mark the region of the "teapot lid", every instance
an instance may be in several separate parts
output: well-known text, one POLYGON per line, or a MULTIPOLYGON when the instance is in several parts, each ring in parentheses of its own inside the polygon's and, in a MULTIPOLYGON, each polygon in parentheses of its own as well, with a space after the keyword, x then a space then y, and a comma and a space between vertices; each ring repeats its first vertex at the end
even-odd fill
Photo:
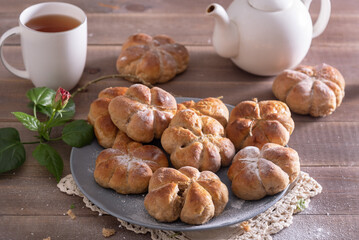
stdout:
POLYGON ((254 8, 262 11, 273 12, 277 11, 281 11, 285 9, 291 5, 293 1, 294 0, 248 0, 249 4, 254 8))

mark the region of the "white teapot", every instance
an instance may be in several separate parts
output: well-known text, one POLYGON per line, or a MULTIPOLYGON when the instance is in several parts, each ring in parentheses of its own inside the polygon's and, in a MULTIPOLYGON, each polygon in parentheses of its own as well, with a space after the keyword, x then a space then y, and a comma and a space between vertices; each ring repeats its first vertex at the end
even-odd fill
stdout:
POLYGON ((330 17, 331 5, 329 0, 321 0, 321 9, 317 20, 313 27, 311 18, 308 10, 312 0, 234 0, 230 5, 226 12, 223 7, 215 3, 208 6, 207 11, 207 15, 215 17, 215 25, 213 35, 213 44, 216 51, 222 57, 230 58, 239 67, 248 72, 258 75, 266 76, 275 75, 286 69, 294 67, 300 63, 308 52, 312 39, 320 35, 326 27, 330 17))

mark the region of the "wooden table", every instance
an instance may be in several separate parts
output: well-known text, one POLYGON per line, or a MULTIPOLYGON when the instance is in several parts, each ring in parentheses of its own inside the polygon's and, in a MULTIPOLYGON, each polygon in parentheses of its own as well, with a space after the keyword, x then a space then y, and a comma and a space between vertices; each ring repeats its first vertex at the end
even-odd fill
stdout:
MULTIPOLYGON (((309 208, 294 217, 294 223, 288 228, 275 235, 273 239, 359 239, 359 158, 358 154, 359 142, 359 2, 355 0, 344 0, 332 2, 332 15, 327 29, 321 36, 313 40, 311 48, 303 63, 310 64, 327 63, 336 67, 342 72, 346 81, 346 93, 342 106, 330 116, 323 118, 315 118, 293 114, 296 127, 289 144, 298 151, 301 157, 302 170, 307 172, 323 186, 323 193, 311 200, 309 208)), ((230 60, 219 57, 214 51, 211 42, 214 21, 203 13, 211 1, 195 0, 168 1, 144 0, 131 1, 113 0, 96 1, 72 0, 70 2, 79 6, 88 14, 88 54, 86 67, 79 86, 100 76, 115 73, 115 61, 121 49, 121 45, 129 35, 140 32, 151 34, 166 34, 171 36, 177 41, 186 45, 190 53, 190 63, 187 71, 160 87, 177 95, 193 97, 223 96, 223 102, 235 105, 241 101, 256 97, 261 100, 274 99, 271 89, 272 77, 266 78, 251 75, 237 68, 230 60)), ((122 228, 113 216, 101 216, 85 208, 81 198, 64 194, 57 189, 55 179, 31 156, 34 146, 26 145, 27 159, 24 165, 17 169, 0 175, 0 239, 42 239, 50 236, 53 239, 101 239, 101 231, 103 227, 114 228, 118 231, 114 239, 150 239, 150 235, 137 235, 122 228), (72 204, 76 207, 72 210, 77 216, 76 220, 72 220, 65 214, 72 204)), ((33 133, 24 128, 12 115, 11 111, 23 111, 31 114, 25 94, 33 85, 29 80, 17 78, 0 65, 0 127, 13 127, 19 130, 22 141, 33 141, 33 133)), ((0 0, 0 34, 17 25, 18 16, 23 9, 40 1, 0 0)), ((111 86, 131 86, 126 80, 108 80, 89 87, 88 91, 77 95, 75 99, 76 107, 76 119, 86 119, 89 106, 101 89, 111 86)), ((7 40, 4 52, 9 62, 19 67, 23 66, 18 36, 7 40)), ((71 148, 60 142, 52 144, 60 153, 64 161, 64 176, 70 173, 69 162, 71 148)), ((313 1, 312 16, 315 20, 319 8, 318 1, 313 1)), ((230 0, 217 1, 227 8, 230 0)))

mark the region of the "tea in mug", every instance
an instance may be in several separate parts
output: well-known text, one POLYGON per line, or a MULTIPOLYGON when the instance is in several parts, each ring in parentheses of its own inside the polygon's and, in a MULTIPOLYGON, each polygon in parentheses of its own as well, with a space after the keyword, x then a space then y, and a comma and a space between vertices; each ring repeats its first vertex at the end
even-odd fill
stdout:
POLYGON ((61 32, 70 30, 75 28, 81 24, 82 23, 78 20, 74 18, 69 16, 56 14, 51 14, 53 15, 45 15, 36 17, 29 20, 25 25, 30 28, 37 31, 44 32, 61 32))

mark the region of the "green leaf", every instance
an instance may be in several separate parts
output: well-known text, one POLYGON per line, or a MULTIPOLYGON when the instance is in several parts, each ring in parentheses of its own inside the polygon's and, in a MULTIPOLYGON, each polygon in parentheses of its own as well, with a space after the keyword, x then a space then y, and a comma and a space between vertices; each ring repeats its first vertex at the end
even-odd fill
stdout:
POLYGON ((46 127, 46 123, 42 122, 41 121, 38 129, 38 132, 42 138, 43 136, 43 138, 48 141, 50 138, 48 128, 46 127))
POLYGON ((63 169, 63 162, 60 155, 59 155, 55 149, 50 146, 46 144, 40 143, 33 152, 32 154, 35 159, 41 164, 39 165, 45 166, 48 170, 48 171, 54 175, 58 183, 60 180, 62 175, 63 169))
POLYGON ((26 158, 26 153, 23 145, 20 141, 19 133, 16 129, 12 128, 1 128, 0 131, 0 173, 6 172, 14 169, 22 165, 26 158))
POLYGON ((27 128, 32 131, 37 131, 40 123, 38 119, 31 115, 21 112, 12 112, 13 115, 27 128))
POLYGON ((56 94, 54 90, 44 87, 41 87, 37 88, 33 88, 29 90, 26 94, 29 100, 35 104, 36 105, 47 106, 51 106, 53 98, 55 95, 56 94))
POLYGON ((30 109, 34 109, 32 108, 36 107, 36 112, 39 112, 49 117, 51 117, 52 112, 52 108, 49 106, 36 105, 35 107, 35 104, 33 102, 29 102, 28 106, 30 109))
POLYGON ((69 145, 73 147, 82 147, 91 143, 94 137, 93 127, 84 120, 77 120, 70 123, 64 127, 62 134, 62 140, 69 145))
POLYGON ((53 127, 63 125, 68 121, 73 118, 73 117, 75 114, 75 105, 74 101, 70 98, 65 108, 60 111, 57 113, 56 113, 54 118, 49 125, 49 127, 53 127))

